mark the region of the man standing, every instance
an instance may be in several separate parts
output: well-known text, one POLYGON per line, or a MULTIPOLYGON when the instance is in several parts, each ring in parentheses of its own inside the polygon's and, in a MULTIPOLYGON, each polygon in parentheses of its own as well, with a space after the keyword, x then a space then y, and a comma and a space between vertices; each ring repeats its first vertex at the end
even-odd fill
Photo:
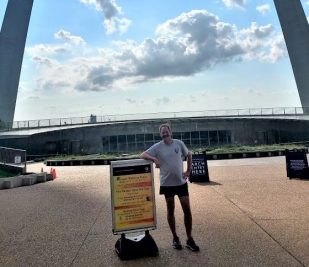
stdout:
POLYGON ((175 213, 174 215, 175 207, 174 195, 178 195, 184 215, 184 220, 187 237, 186 247, 193 251, 199 251, 199 247, 196 245, 192 235, 192 217, 189 198, 187 179, 191 173, 192 156, 183 142, 180 140, 172 138, 172 133, 169 124, 162 124, 159 128, 159 130, 162 141, 155 144, 141 154, 141 158, 153 161, 158 169, 160 167, 160 194, 164 194, 167 207, 167 218, 170 229, 173 235, 173 242, 172 244, 175 249, 182 249, 181 242, 176 232, 175 213), (186 172, 183 172, 183 158, 187 157, 187 168, 186 172))

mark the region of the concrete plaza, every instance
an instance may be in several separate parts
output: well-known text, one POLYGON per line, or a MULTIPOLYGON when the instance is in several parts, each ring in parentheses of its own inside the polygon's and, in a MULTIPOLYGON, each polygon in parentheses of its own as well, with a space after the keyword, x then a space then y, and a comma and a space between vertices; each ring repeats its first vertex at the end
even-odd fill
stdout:
MULTIPOLYGON (((211 184, 189 184, 193 217, 193 234, 201 250, 198 254, 185 249, 178 251, 171 247, 171 236, 166 219, 166 211, 164 198, 158 194, 158 169, 155 172, 157 222, 157 230, 150 231, 159 248, 159 256, 123 262, 119 259, 114 250, 115 241, 120 237, 112 235, 109 166, 56 167, 58 179, 46 183, 0 191, 0 266, 211 266, 309 266, 309 180, 287 179, 284 157, 215 161, 208 161, 211 184)), ((185 243, 185 232, 180 204, 176 200, 176 216, 178 232, 183 244, 185 243)), ((28 171, 40 172, 42 166, 46 172, 51 169, 42 164, 32 164, 28 166, 28 171)))

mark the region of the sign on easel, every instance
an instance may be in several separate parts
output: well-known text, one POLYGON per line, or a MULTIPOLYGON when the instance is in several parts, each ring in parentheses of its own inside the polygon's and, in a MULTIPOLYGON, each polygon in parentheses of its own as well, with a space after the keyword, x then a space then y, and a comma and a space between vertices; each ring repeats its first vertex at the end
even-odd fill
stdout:
POLYGON ((111 162, 111 184, 111 196, 112 208, 113 230, 113 234, 118 234, 156 229, 155 195, 154 186, 152 164, 150 161, 139 159, 135 160, 124 160, 111 162))
POLYGON ((110 177, 112 210, 113 234, 121 234, 121 238, 118 239, 115 245, 115 250, 121 260, 128 260, 143 257, 152 257, 158 255, 158 248, 149 231, 156 229, 155 195, 152 162, 141 159, 136 160, 130 160, 112 161, 110 170, 111 174, 110 177), (133 237, 125 237, 126 233, 140 232, 145 230, 145 235, 133 237))
POLYGON ((287 175, 290 179, 293 178, 298 178, 309 179, 309 173, 308 162, 306 152, 303 148, 303 150, 287 150, 285 151, 286 161, 287 175))
POLYGON ((189 179, 190 182, 209 182, 209 176, 208 169, 206 152, 204 151, 203 153, 195 154, 192 155, 192 168, 191 173, 189 179))

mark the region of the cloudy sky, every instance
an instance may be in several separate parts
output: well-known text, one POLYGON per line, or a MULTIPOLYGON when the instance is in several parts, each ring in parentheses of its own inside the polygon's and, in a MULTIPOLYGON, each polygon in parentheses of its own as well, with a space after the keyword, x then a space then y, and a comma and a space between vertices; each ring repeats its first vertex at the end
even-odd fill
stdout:
MULTIPOLYGON (((20 120, 97 115, 142 113, 265 107, 300 106, 300 101, 275 8, 272 0, 163 0, 67 0, 63 1, 47 0, 35 0, 30 23, 16 107, 15 120, 20 120)), ((2 21, 8 0, 0 0, 0 17, 2 21)), ((305 11, 309 15, 309 0, 302 0, 305 11)))

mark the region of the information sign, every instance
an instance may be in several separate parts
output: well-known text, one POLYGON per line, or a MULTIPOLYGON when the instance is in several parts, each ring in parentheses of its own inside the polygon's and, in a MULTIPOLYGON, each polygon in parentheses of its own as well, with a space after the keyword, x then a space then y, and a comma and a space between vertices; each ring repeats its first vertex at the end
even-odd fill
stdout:
POLYGON ((129 160, 111 161, 111 197, 112 207, 113 229, 113 234, 118 234, 156 229, 155 199, 153 177, 152 162, 141 159, 129 160))
POLYGON ((209 182, 209 176, 208 172, 207 159, 206 152, 202 152, 204 153, 197 154, 193 154, 192 157, 192 168, 189 180, 191 181, 189 182, 209 182))
POLYGON ((306 151, 304 150, 295 150, 297 151, 291 150, 287 150, 285 151, 286 161, 287 175, 290 179, 293 178, 309 178, 309 171, 307 158, 306 151))

